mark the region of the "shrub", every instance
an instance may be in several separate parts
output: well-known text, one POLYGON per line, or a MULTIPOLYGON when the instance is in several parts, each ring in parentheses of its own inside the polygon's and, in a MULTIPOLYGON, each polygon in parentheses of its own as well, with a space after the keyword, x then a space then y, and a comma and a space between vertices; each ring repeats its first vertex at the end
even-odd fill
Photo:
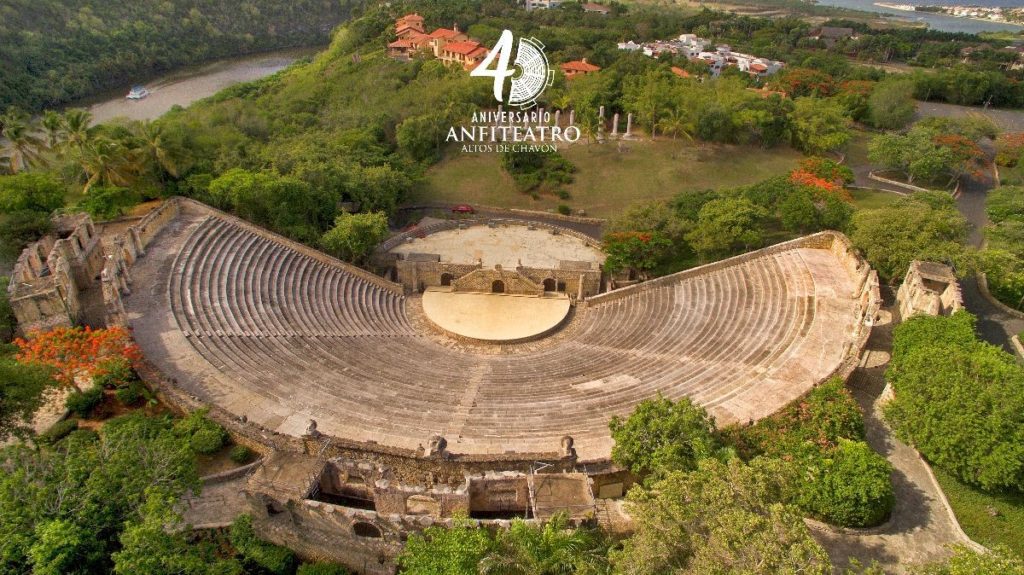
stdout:
POLYGON ((102 361, 97 364, 97 372, 93 379, 94 384, 103 388, 112 389, 123 386, 136 379, 135 374, 132 368, 129 360, 123 357, 116 357, 102 361))
POLYGON ((565 204, 558 204, 557 209, 558 213, 564 215, 570 215, 571 213, 571 207, 565 204))
POLYGON ((803 485, 798 491, 797 500, 800 506, 813 515, 827 522, 849 527, 865 527, 879 524, 889 516, 895 500, 891 479, 892 467, 884 457, 874 451, 865 442, 840 439, 837 448, 823 451, 807 462, 810 470, 803 485))
POLYGON ((252 461, 256 454, 252 449, 243 445, 235 445, 230 452, 230 459, 237 464, 246 464, 252 461))
POLYGON ((296 575, 349 575, 350 571, 344 567, 336 564, 320 563, 315 563, 311 564, 304 564, 300 566, 296 572, 296 575))
POLYGON ((1017 364, 1014 357, 996 346, 976 341, 966 345, 943 343, 919 346, 906 351, 897 364, 892 364, 887 374, 896 396, 885 408, 885 416, 901 439, 913 444, 927 459, 965 483, 990 491, 1009 489, 1024 490, 1024 368, 1017 364))
POLYGON ((274 575, 284 575, 292 573, 295 568, 296 559, 294 553, 289 549, 260 540, 256 535, 252 525, 252 518, 248 515, 242 515, 234 521, 230 529, 230 541, 232 545, 245 561, 253 564, 265 570, 274 575))
POLYGON ((571 195, 568 190, 563 189, 559 189, 556 193, 557 197, 562 200, 569 200, 571 196, 571 195))
POLYGON ((809 392, 806 396, 789 404, 776 414, 758 421, 755 425, 747 427, 730 426, 722 430, 726 443, 734 447, 743 458, 749 459, 759 455, 781 457, 792 456, 802 452, 808 447, 827 449, 835 447, 841 439, 860 440, 864 439, 864 425, 862 412, 840 378, 832 378, 809 392))
POLYGON ((614 444, 612 451, 612 460, 638 474, 679 470, 684 471, 696 469, 699 460, 715 455, 719 447, 715 432, 714 420, 703 407, 697 405, 687 398, 683 398, 676 402, 660 397, 641 402, 626 420, 614 416, 609 424, 614 444))
POLYGON ((217 452, 228 441, 228 435, 222 426, 206 418, 208 410, 202 409, 192 413, 175 423, 174 432, 179 436, 187 439, 193 451, 200 454, 211 454, 217 452))
POLYGON ((198 430, 191 438, 190 443, 191 448, 197 453, 206 455, 215 453, 223 447, 227 439, 227 434, 222 428, 216 427, 209 427, 198 430))
POLYGON ((126 386, 119 388, 114 392, 117 399, 122 405, 129 406, 135 405, 145 397, 145 388, 139 381, 133 381, 126 386))
POLYGON ((88 418, 103 400, 103 387, 96 386, 84 391, 75 391, 69 394, 66 399, 65 406, 69 411, 81 418, 88 418))
POLYGON ((57 422, 37 437, 41 443, 53 444, 59 441, 74 431, 78 428, 78 419, 66 419, 57 422))

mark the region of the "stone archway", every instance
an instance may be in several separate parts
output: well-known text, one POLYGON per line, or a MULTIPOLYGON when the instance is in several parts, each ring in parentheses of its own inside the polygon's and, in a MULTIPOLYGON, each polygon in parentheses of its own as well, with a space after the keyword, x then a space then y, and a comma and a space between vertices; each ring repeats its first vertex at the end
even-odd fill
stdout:
POLYGON ((557 284, 555 279, 551 278, 548 278, 543 281, 543 288, 545 292, 552 292, 556 291, 557 284))
POLYGON ((496 280, 492 282, 491 291, 493 293, 505 293, 505 283, 501 280, 496 280))

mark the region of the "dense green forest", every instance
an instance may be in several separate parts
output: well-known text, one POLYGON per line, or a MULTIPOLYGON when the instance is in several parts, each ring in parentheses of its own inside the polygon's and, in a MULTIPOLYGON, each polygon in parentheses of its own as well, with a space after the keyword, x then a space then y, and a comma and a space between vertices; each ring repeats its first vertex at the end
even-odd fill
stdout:
POLYGON ((160 72, 210 59, 281 48, 327 43, 332 29, 347 18, 364 3, 360 0, 144 0, 128 2, 109 2, 101 0, 6 0, 0 4, 0 111, 13 104, 30 111, 53 107, 102 90, 125 85, 160 72))

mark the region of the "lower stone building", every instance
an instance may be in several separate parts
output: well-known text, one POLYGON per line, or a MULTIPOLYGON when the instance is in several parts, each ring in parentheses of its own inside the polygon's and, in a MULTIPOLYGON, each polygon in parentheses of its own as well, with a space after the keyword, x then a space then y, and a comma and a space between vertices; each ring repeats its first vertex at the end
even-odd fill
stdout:
POLYGON ((955 274, 950 266, 938 263, 914 260, 911 264, 903 282, 898 291, 897 296, 901 317, 906 318, 918 313, 948 316, 963 308, 962 294, 955 274))

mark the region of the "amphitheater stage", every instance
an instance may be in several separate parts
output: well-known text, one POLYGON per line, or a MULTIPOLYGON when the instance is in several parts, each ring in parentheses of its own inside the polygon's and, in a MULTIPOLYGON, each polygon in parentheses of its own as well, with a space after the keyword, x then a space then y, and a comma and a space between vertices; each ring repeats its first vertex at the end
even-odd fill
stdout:
POLYGON ((525 340, 547 334, 559 326, 566 318, 570 309, 570 299, 564 294, 546 294, 542 296, 469 292, 454 293, 448 288, 428 288, 422 296, 422 305, 425 316, 445 332, 474 340, 494 342, 511 342, 525 340))
POLYGON ((531 229, 525 225, 507 225, 492 227, 481 225, 473 225, 462 229, 451 229, 432 233, 395 247, 390 251, 407 256, 414 253, 438 254, 442 262, 468 264, 483 262, 489 267, 498 264, 512 270, 519 266, 556 269, 561 261, 570 261, 603 263, 605 258, 601 250, 571 235, 554 235, 545 229, 531 229))
POLYGON ((877 279, 840 233, 822 233, 583 300, 557 331, 540 339, 510 344, 463 344, 429 326, 417 302, 405 295, 401 286, 195 202, 182 199, 180 213, 149 243, 145 255, 132 265, 133 292, 123 297, 126 318, 148 362, 163 374, 167 385, 246 422, 257 432, 301 436, 312 418, 322 434, 375 449, 415 455, 436 433, 445 437, 453 454, 534 460, 541 454, 559 453, 561 436, 572 435, 580 461, 606 460, 612 447, 608 419, 629 414, 640 401, 660 394, 672 400, 688 397, 707 408, 722 423, 752 421, 773 413, 829 376, 852 368, 867 336, 877 304, 877 279))

